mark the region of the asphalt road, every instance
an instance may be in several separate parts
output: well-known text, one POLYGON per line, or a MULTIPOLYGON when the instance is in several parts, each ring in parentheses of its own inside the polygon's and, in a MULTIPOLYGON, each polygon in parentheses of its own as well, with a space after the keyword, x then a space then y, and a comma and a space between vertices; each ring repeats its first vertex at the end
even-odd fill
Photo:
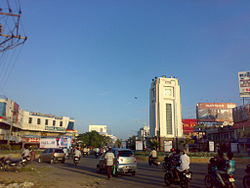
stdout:
MULTIPOLYGON (((164 174, 163 170, 159 167, 150 167, 146 162, 140 161, 138 163, 138 169, 135 176, 128 175, 115 177, 111 178, 111 180, 107 180, 105 174, 98 174, 96 171, 96 164, 99 161, 91 156, 86 158, 82 158, 77 168, 72 164, 72 160, 68 160, 65 164, 59 164, 54 167, 68 171, 69 171, 69 175, 73 173, 80 173, 91 176, 95 177, 100 178, 101 182, 98 187, 109 188, 136 188, 140 187, 147 188, 162 187, 166 187, 163 180, 164 174)), ((191 181, 190 188, 204 188, 204 178, 207 172, 207 164, 201 163, 191 163, 191 170, 193 174, 193 177, 191 181)), ((242 181, 243 177, 245 174, 244 170, 247 164, 236 164, 236 171, 235 175, 236 181, 236 188, 243 188, 242 181)), ((172 185, 173 188, 178 186, 172 185)))

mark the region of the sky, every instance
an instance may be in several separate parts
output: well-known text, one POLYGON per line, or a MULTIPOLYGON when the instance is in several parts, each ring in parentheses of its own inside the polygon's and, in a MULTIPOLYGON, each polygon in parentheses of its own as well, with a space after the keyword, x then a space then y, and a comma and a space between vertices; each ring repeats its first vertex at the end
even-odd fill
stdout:
POLYGON ((215 1, 179 0, 181 1, 159 0, 76 0, 72 1, 60 0, 21 0, 22 12, 22 26, 28 38, 19 53, 10 75, 6 83, 0 82, 0 93, 15 101, 25 110, 50 114, 73 117, 76 121, 76 128, 80 133, 86 131, 89 124, 107 124, 110 133, 122 138, 134 135, 138 129, 149 123, 149 90, 152 78, 164 75, 178 77, 181 88, 181 98, 183 118, 195 118, 195 107, 198 102, 234 102, 238 104, 242 103, 239 94, 237 72, 250 70, 250 0, 240 1, 227 0, 215 1))

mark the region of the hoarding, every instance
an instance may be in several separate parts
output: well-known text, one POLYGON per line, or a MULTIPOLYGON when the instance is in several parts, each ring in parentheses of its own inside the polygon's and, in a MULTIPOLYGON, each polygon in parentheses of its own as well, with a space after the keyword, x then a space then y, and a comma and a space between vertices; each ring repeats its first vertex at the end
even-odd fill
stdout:
POLYGON ((248 105, 239 106, 233 109, 233 118, 235 123, 247 121, 250 121, 250 104, 246 104, 248 105))
POLYGON ((40 148, 58 148, 59 144, 57 144, 57 142, 56 138, 41 138, 40 141, 40 148))
POLYGON ((170 150, 171 150, 173 146, 172 145, 172 141, 164 141, 164 152, 170 152, 170 150))
POLYGON ((0 102, 0 117, 5 117, 6 115, 6 103, 2 102, 0 102))
POLYGON ((141 141, 136 141, 136 148, 134 149, 142 151, 143 149, 143 142, 141 141))
POLYGON ((198 103, 196 107, 197 119, 200 123, 200 121, 205 122, 233 122, 233 116, 232 109, 236 107, 236 104, 234 103, 198 103))
POLYGON ((239 87, 240 93, 240 97, 250 97, 250 71, 246 72, 238 72, 239 87))
POLYGON ((72 141, 72 137, 68 136, 63 136, 59 138, 53 137, 40 138, 40 148, 65 148, 65 147, 69 148, 71 145, 72 141))

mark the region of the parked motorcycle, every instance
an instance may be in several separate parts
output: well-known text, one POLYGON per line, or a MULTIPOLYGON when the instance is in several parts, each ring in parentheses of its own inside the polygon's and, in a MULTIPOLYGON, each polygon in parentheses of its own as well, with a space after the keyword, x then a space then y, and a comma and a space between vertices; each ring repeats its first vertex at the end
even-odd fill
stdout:
POLYGON ((164 176, 164 181, 166 186, 168 187, 172 184, 176 185, 180 185, 183 188, 188 188, 192 177, 192 172, 188 170, 186 170, 182 172, 178 172, 179 174, 180 179, 179 181, 175 181, 176 178, 174 173, 174 169, 167 169, 167 170, 164 176))
POLYGON ((244 188, 250 188, 250 164, 248 164, 245 170, 245 172, 248 174, 244 176, 243 179, 243 184, 244 188))
POLYGON ((80 157, 75 156, 73 159, 74 164, 76 167, 79 163, 80 159, 80 157))
POLYGON ((5 158, 6 157, 1 157, 0 160, 0 171, 5 171, 5 160, 4 162, 5 158))
POLYGON ((9 170, 10 168, 14 168, 18 170, 19 169, 21 169, 24 165, 23 159, 17 159, 5 158, 3 162, 4 168, 4 170, 9 170))

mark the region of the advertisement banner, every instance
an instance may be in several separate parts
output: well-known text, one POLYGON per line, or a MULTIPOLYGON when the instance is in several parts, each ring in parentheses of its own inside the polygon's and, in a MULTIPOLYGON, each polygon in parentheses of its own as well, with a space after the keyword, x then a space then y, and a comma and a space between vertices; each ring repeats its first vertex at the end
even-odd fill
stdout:
POLYGON ((210 152, 214 152, 215 150, 214 145, 214 141, 209 141, 209 150, 210 152))
POLYGON ((36 137, 23 137, 22 140, 22 142, 29 143, 38 143, 39 145, 40 141, 40 138, 36 137))
POLYGON ((0 117, 5 117, 6 115, 6 103, 0 102, 0 117))
POLYGON ((172 145, 172 141, 164 141, 164 152, 170 152, 170 151, 173 146, 172 145))
POLYGON ((138 150, 142 151, 143 149, 143 142, 141 141, 136 141, 136 148, 135 148, 138 152, 138 150))
POLYGON ((72 137, 66 136, 62 137, 60 137, 59 142, 59 147, 62 148, 66 148, 64 147, 69 148, 70 148, 72 141, 72 137))
POLYGON ((234 103, 198 103, 196 107, 197 115, 197 119, 198 121, 209 122, 222 122, 226 121, 229 122, 233 122, 233 114, 232 109, 236 107, 236 104, 234 103))
POLYGON ((240 93, 240 97, 250 97, 250 71, 246 72, 238 72, 239 87, 240 93))
POLYGON ((57 142, 56 138, 41 138, 40 141, 40 148, 58 148, 59 147, 59 143, 57 142))
POLYGON ((238 123, 236 122, 250 121, 250 104, 246 104, 248 105, 239 106, 233 109, 233 116, 234 122, 238 123))

